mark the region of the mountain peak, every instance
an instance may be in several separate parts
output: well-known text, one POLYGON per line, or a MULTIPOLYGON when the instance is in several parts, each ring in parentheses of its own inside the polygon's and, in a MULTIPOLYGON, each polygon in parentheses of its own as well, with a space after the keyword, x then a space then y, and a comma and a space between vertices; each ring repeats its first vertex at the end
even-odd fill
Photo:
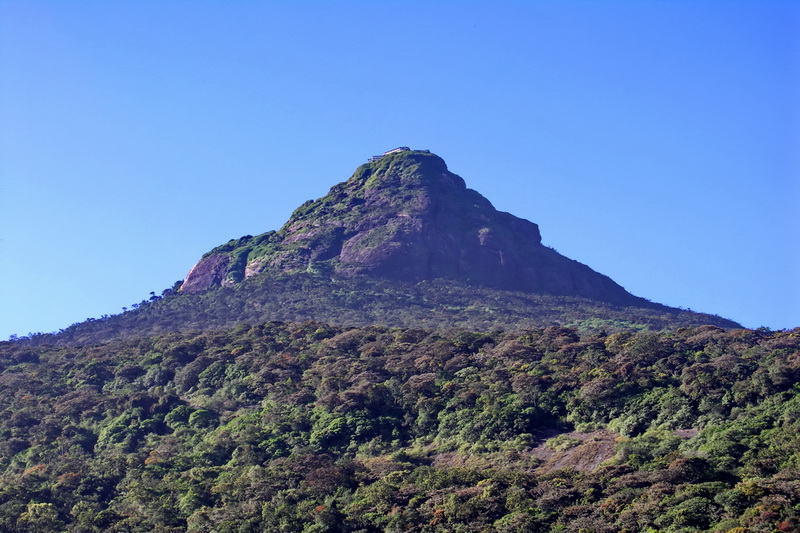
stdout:
POLYGON ((609 278, 542 245, 538 225, 497 209, 478 192, 468 188, 461 177, 449 171, 444 160, 431 152, 401 147, 371 158, 346 181, 335 185, 325 197, 300 205, 280 230, 232 241, 209 252, 189 273, 181 288, 184 292, 199 292, 214 286, 236 283, 250 276, 265 275, 270 271, 289 272, 310 271, 345 277, 361 275, 406 281, 417 281, 445 278, 488 287, 537 293, 587 297, 615 304, 640 305, 649 303, 630 294, 609 278))
POLYGON ((463 179, 449 171, 445 162, 442 158, 428 150, 411 150, 404 146, 387 152, 380 156, 373 156, 368 162, 357 169, 352 178, 346 182, 356 186, 364 187, 368 190, 385 189, 394 189, 399 192, 404 189, 425 188, 440 194, 446 194, 455 190, 462 191, 466 189, 466 185, 463 179))

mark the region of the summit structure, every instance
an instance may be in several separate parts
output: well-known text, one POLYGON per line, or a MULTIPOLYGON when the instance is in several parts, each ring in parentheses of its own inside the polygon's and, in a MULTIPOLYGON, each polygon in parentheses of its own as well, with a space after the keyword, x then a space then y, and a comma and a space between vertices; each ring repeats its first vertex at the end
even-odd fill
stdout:
POLYGON ((632 295, 608 277, 543 245, 539 229, 535 223, 498 210, 482 195, 467 187, 463 178, 449 171, 443 159, 427 151, 401 147, 374 157, 357 169, 350 179, 333 187, 325 197, 301 205, 280 230, 234 240, 210 251, 191 269, 181 287, 182 292, 195 293, 217 286, 236 284, 246 278, 274 273, 316 272, 344 278, 359 276, 414 282, 444 278, 483 287, 554 295, 577 296, 619 305, 648 306, 650 302, 632 295))

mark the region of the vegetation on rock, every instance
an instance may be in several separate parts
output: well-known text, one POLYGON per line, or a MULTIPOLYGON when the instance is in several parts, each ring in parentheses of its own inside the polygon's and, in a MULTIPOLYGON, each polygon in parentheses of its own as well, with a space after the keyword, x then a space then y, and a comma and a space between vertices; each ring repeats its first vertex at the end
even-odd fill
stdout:
POLYGON ((457 280, 471 285, 541 294, 582 297, 616 305, 650 307, 652 302, 631 295, 611 279, 542 245, 539 229, 536 224, 495 209, 488 200, 475 191, 467 188, 463 179, 449 171, 441 158, 428 152, 405 150, 389 154, 359 167, 350 179, 333 187, 325 197, 301 205, 280 230, 233 240, 208 252, 190 272, 180 290, 195 293, 214 287, 235 284, 250 276, 266 275, 265 270, 286 273, 313 272, 347 277, 357 275, 410 282, 439 279, 457 280))

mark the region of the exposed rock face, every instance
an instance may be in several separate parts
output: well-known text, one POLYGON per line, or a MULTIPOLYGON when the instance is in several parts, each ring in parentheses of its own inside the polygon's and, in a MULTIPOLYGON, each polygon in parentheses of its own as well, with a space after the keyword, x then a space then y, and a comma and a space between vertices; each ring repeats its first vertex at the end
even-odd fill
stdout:
POLYGON ((192 268, 187 275, 186 279, 182 285, 180 290, 188 292, 200 292, 212 286, 218 285, 222 283, 225 277, 230 259, 227 255, 219 254, 215 254, 204 258, 195 265, 192 268))
POLYGON ((192 269, 182 287, 183 291, 196 292, 227 282, 237 282, 268 268, 291 272, 311 270, 342 276, 364 275, 408 281, 447 278, 503 289, 585 297, 625 305, 644 305, 646 301, 631 295, 609 278, 542 245, 537 224, 495 209, 488 200, 475 191, 467 188, 463 179, 450 172, 442 159, 430 153, 409 150, 390 154, 361 166, 349 180, 334 186, 327 196, 299 207, 280 231, 230 242, 214 250, 192 269))

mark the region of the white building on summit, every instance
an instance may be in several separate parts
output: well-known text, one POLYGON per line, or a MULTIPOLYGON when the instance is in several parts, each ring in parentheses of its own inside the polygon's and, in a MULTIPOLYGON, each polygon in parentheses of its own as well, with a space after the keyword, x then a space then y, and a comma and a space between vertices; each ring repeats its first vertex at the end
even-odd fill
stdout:
MULTIPOLYGON (((409 151, 412 149, 408 147, 399 147, 385 152, 381 155, 372 156, 369 160, 371 162, 379 159, 387 155, 404 151, 409 151)), ((428 150, 424 150, 422 151, 426 151, 428 150)))
POLYGON ((384 152, 383 156, 384 155, 387 155, 403 151, 408 151, 412 150, 408 147, 400 147, 384 152))

